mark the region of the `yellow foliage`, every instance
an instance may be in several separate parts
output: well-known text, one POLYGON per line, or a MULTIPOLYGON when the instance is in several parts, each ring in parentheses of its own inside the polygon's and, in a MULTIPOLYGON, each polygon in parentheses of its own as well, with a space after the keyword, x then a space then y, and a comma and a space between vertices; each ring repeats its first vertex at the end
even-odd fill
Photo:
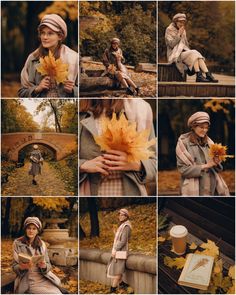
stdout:
POLYGON ((228 276, 232 278, 234 281, 235 279, 235 264, 234 266, 230 266, 228 273, 228 276))
POLYGON ((207 240, 207 243, 203 243, 199 246, 204 249, 206 250, 199 252, 203 255, 207 255, 212 256, 215 258, 217 258, 219 255, 219 247, 216 246, 215 242, 211 241, 212 240, 207 240))
POLYGON ((50 6, 46 7, 46 8, 43 12, 39 14, 39 19, 41 19, 44 15, 49 14, 56 14, 60 15, 64 19, 68 17, 71 21, 74 21, 78 19, 78 2, 76 1, 54 1, 50 6))
POLYGON ((227 156, 228 158, 232 158, 235 156, 229 155, 226 154, 227 146, 222 146, 221 142, 220 144, 215 143, 215 144, 210 145, 210 147, 209 154, 211 158, 218 157, 219 157, 220 161, 226 161, 227 156))
POLYGON ((190 250, 194 250, 198 247, 197 246, 193 241, 189 247, 190 250))
POLYGON ((214 112, 221 111, 221 110, 226 114, 230 113, 229 112, 227 108, 226 109, 226 105, 228 105, 232 102, 234 101, 230 99, 222 99, 214 98, 210 100, 205 103, 204 106, 205 108, 209 108, 214 112))
POLYGON ((38 206, 42 207, 43 209, 50 210, 60 211, 64 208, 68 208, 69 207, 69 203, 66 199, 65 197, 46 197, 48 198, 42 197, 33 197, 33 203, 37 205, 38 206))
POLYGON ((58 83, 62 83, 67 79, 68 73, 68 64, 63 63, 61 59, 60 58, 56 59, 55 58, 50 50, 49 51, 49 55, 44 57, 45 58, 40 58, 40 63, 38 67, 37 66, 37 71, 43 76, 51 76, 49 77, 53 79, 58 83))
POLYGON ((223 268, 223 264, 222 259, 220 259, 216 261, 214 265, 213 272, 213 273, 217 274, 222 272, 223 268))
POLYGON ((164 259, 164 264, 169 267, 171 268, 176 267, 178 269, 182 269, 184 267, 186 260, 186 258, 182 257, 172 258, 168 256, 165 256, 164 259))
POLYGON ((95 136, 95 141, 104 151, 112 149, 122 151, 127 153, 128 162, 136 162, 142 160, 146 160, 155 154, 147 148, 155 144, 155 139, 148 141, 150 130, 147 129, 140 132, 136 132, 136 122, 130 123, 126 118, 123 112, 118 120, 114 112, 112 118, 113 119, 103 118, 102 123, 102 129, 103 133, 99 136, 95 136))

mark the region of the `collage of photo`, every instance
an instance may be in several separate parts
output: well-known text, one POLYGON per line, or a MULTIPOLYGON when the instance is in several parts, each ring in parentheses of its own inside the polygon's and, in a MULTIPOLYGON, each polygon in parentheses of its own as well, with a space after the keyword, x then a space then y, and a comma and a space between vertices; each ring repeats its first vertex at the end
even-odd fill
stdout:
POLYGON ((90 0, 49 1, 1 0, 1 203, 1 241, 0 252, 1 294, 235 294, 235 84, 235 1, 189 0, 176 1, 90 0))

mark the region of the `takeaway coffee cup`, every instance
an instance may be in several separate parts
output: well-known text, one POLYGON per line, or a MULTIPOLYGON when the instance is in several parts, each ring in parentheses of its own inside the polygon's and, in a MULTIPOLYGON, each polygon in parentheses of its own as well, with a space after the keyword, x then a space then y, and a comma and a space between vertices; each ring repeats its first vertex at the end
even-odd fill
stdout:
POLYGON ((185 253, 186 249, 186 239, 188 232, 188 231, 185 226, 181 225, 176 225, 172 227, 170 231, 170 235, 172 240, 173 250, 177 255, 182 255, 185 253))

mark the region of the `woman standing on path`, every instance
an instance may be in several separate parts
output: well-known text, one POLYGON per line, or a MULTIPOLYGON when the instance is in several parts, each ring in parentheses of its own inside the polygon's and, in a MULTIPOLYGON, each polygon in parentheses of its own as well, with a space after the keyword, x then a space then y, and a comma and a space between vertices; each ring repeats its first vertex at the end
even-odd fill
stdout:
MULTIPOLYGON (((156 159, 155 155, 146 160, 134 162, 128 162, 127 154, 124 151, 114 150, 107 151, 103 153, 95 141, 93 137, 102 134, 102 120, 107 117, 111 119, 113 112, 119 115, 123 112, 130 122, 136 122, 136 128, 138 132, 147 129, 149 130, 149 140, 155 137, 153 125, 153 116, 151 107, 147 102, 141 99, 84 99, 80 101, 80 119, 79 136, 80 146, 79 154, 80 184, 80 195, 93 196, 147 196, 146 186, 148 183, 155 182, 156 172, 156 159)), ((155 144, 149 149, 155 153, 155 144)))
POLYGON ((41 166, 43 163, 43 159, 41 153, 38 148, 38 145, 33 145, 33 149, 34 149, 30 154, 30 160, 31 164, 29 172, 30 173, 28 174, 33 176, 32 184, 34 185, 37 185, 37 183, 35 179, 36 175, 41 174, 41 166))
POLYGON ((37 217, 27 217, 24 223, 24 236, 21 237, 15 240, 13 244, 13 270, 17 276, 15 280, 14 289, 14 294, 62 294, 60 287, 61 282, 59 278, 54 274, 50 271, 52 267, 50 263, 46 246, 44 242, 40 239, 39 234, 42 229, 42 225, 40 221, 37 217), (35 256, 40 255, 45 256, 43 260, 35 265, 32 262, 26 263, 21 262, 20 259, 19 254, 25 254, 31 256, 35 256))
POLYGON ((21 87, 18 92, 19 97, 70 97, 78 97, 78 87, 77 83, 78 75, 78 53, 62 43, 67 36, 67 26, 63 19, 58 14, 48 14, 43 17, 38 27, 39 36, 41 43, 38 49, 29 55, 21 73, 21 87), (47 76, 43 76, 36 70, 40 64, 39 59, 49 55, 49 51, 52 53, 55 59, 61 58, 62 62, 68 65, 68 75, 66 80, 62 83, 56 84, 52 77, 47 76), (47 91, 55 89, 50 94, 49 96, 47 91))
POLYGON ((196 50, 190 49, 186 34, 185 25, 186 27, 186 15, 182 13, 177 13, 173 18, 171 24, 167 28, 165 34, 165 40, 167 48, 167 58, 169 63, 175 63, 180 72, 184 77, 185 71, 190 75, 196 74, 196 82, 212 82, 216 83, 218 82, 209 71, 207 67, 205 62, 205 58, 201 54, 201 53, 196 50), (205 78, 203 75, 204 72, 205 78))
POLYGON ((119 287, 126 289, 129 285, 122 281, 122 276, 124 275, 126 262, 128 255, 128 244, 131 234, 131 224, 129 220, 130 217, 127 209, 124 208, 119 210, 119 219, 120 223, 119 227, 115 233, 115 236, 112 251, 111 258, 108 263, 107 270, 107 277, 113 279, 111 288, 110 293, 115 293, 119 287))
POLYGON ((134 83, 129 74, 127 69, 123 63, 125 62, 121 48, 119 46, 121 41, 117 38, 112 38, 110 47, 106 49, 103 55, 103 63, 106 68, 106 73, 113 79, 115 78, 119 84, 126 88, 126 93, 129 95, 138 95, 139 93, 139 87, 134 83), (114 65, 115 69, 111 67, 114 65))
POLYGON ((190 132, 180 135, 178 140, 176 149, 177 167, 181 175, 181 195, 200 196, 212 196, 216 195, 225 196, 229 196, 230 194, 227 186, 220 174, 218 172, 224 170, 218 157, 210 158, 209 153, 210 145, 214 143, 207 135, 210 125, 210 118, 207 112, 197 112, 189 117, 187 125, 191 130, 190 132))

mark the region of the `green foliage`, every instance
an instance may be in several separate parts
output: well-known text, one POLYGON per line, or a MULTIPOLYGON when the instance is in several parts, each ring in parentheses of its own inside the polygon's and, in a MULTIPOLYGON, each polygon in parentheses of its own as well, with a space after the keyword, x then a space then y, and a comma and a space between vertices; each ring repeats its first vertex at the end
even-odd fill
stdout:
POLYGON ((90 2, 85 1, 81 3, 80 16, 82 19, 82 24, 80 28, 80 37, 82 41, 81 46, 81 55, 89 55, 93 56, 95 60, 100 60, 105 49, 110 46, 110 40, 114 37, 120 38, 122 50, 127 63, 134 65, 140 62, 145 62, 156 63, 156 34, 155 11, 155 3, 153 2, 146 3, 142 2, 110 2, 106 3, 90 2), (91 26, 91 21, 95 25, 91 26))
POLYGON ((162 61, 166 60, 166 47, 164 39, 165 29, 171 22, 172 17, 179 12, 186 13, 188 21, 186 29, 191 48, 199 50, 212 64, 220 65, 224 65, 227 63, 234 70, 234 46, 235 42, 234 35, 235 21, 234 17, 235 5, 234 1, 163 1, 158 3, 158 14, 159 18, 158 29, 158 50, 159 60, 162 61))

